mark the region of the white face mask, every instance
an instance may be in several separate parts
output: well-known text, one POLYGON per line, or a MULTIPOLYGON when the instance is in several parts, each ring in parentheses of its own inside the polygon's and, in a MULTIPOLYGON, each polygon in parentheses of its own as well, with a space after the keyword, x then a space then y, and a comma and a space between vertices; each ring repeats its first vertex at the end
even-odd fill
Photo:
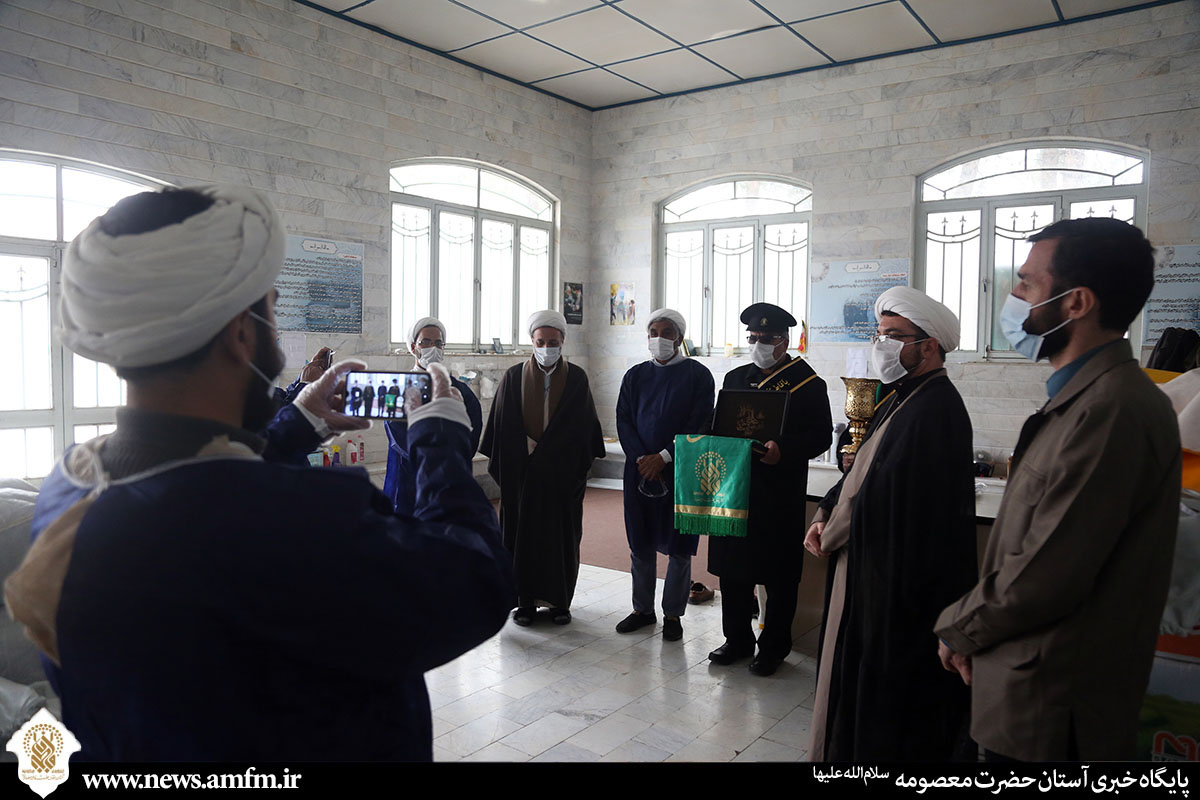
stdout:
MULTIPOLYGON (((251 359, 247 364, 251 371, 266 382, 266 394, 268 398, 274 399, 277 378, 269 378, 251 359)), ((276 337, 276 348, 278 349, 279 332, 277 326, 270 322, 260 315, 251 310, 247 310, 250 317, 263 325, 272 331, 276 337)), ((280 364, 284 363, 281 358, 280 364)))
POLYGON ((543 367, 550 367, 557 363, 561 354, 561 347, 534 347, 534 353, 537 363, 543 367))
POLYGON ((444 349, 436 347, 427 347, 425 348, 417 348, 418 353, 417 359, 422 367, 427 368, 430 364, 443 362, 444 358, 444 349))
POLYGON ((912 342, 903 342, 897 339, 881 339, 876 340, 872 345, 870 356, 871 364, 884 384, 890 384, 900 380, 909 374, 909 370, 903 366, 900 360, 901 352, 906 345, 927 341, 923 339, 912 342))
POLYGON ((1032 309, 1045 305, 1066 295, 1078 286, 1068 290, 1035 305, 1031 305, 1029 302, 1010 294, 1002 308, 1000 318, 1001 330, 1013 349, 1035 362, 1039 360, 1040 352, 1046 336, 1067 325, 1072 319, 1067 317, 1061 324, 1042 334, 1031 334, 1024 330, 1024 324, 1028 319, 1032 309))
POLYGON ((677 345, 675 341, 660 337, 653 337, 648 340, 648 349, 651 356, 657 360, 664 362, 673 358, 675 354, 677 345))
POLYGON ((750 347, 750 357, 754 364, 762 370, 766 370, 776 364, 779 360, 775 354, 776 344, 767 344, 759 342, 750 347))

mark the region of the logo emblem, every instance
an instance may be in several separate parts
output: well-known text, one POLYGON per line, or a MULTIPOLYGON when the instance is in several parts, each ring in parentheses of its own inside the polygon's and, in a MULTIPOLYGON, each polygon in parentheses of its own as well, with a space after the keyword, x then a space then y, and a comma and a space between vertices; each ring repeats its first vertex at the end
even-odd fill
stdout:
POLYGON ((727 471, 725 459, 714 451, 706 451, 696 461, 696 474, 699 479, 701 493, 706 495, 713 496, 719 493, 723 479, 727 471))
POLYGON ((69 756, 80 751, 81 747, 75 736, 46 709, 42 708, 19 729, 15 732, 6 745, 6 750, 14 754, 18 761, 17 776, 34 792, 44 799, 69 777, 69 756))
POLYGON ((750 404, 743 404, 738 407, 736 426, 737 432, 744 438, 753 438, 756 433, 764 427, 766 416, 764 412, 756 411, 750 404))
POLYGON ((1159 731, 1154 734, 1151 756, 1151 761, 1195 761, 1200 760, 1200 748, 1196 739, 1186 735, 1177 735, 1166 731, 1159 731))

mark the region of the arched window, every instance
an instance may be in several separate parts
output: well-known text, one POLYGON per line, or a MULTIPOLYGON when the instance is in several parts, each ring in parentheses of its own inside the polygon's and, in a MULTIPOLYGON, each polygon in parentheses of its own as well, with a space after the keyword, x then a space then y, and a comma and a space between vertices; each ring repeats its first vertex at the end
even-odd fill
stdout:
POLYGON ((1032 247, 1025 238, 1059 219, 1108 215, 1145 228, 1147 199, 1146 154, 1126 147, 1079 142, 1028 143, 976 153, 930 171, 918 179, 916 284, 958 313, 962 326, 961 350, 970 355, 1000 358, 1015 357, 999 326, 1000 310, 1013 285, 1013 277, 1032 247))
POLYGON ((0 148, 0 339, 7 347, 8 380, 0 381, 0 477, 43 478, 67 446, 112 430, 116 407, 124 403, 124 385, 110 368, 73 353, 57 343, 50 334, 57 321, 61 256, 69 242, 95 218, 123 197, 166 185, 151 178, 71 159, 0 148))
POLYGON ((688 322, 690 337, 702 353, 728 344, 742 348, 746 347, 739 318, 742 309, 755 301, 767 301, 786 308, 798 318, 806 317, 812 193, 808 188, 781 178, 749 176, 711 182, 685 191, 661 203, 661 239, 657 292, 662 305, 679 310, 688 322))
POLYGON ((449 345, 474 350, 498 340, 504 345, 532 344, 523 321, 534 311, 551 307, 556 200, 535 185, 510 173, 472 162, 419 160, 391 168, 392 233, 391 340, 396 343, 406 343, 408 328, 415 320, 428 315, 436 316, 446 325, 449 345))

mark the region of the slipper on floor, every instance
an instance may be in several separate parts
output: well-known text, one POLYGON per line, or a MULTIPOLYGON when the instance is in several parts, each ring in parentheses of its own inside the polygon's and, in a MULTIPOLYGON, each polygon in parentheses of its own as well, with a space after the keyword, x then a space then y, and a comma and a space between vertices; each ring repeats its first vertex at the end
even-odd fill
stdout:
POLYGON ((689 593, 689 603, 693 604, 697 604, 714 599, 715 591, 706 587, 700 582, 694 582, 691 587, 689 593))

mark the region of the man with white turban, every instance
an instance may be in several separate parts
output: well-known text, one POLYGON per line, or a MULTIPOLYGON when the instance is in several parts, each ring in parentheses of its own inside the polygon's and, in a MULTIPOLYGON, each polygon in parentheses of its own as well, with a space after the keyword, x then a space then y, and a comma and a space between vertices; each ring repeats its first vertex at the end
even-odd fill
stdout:
POLYGON ((365 428, 370 422, 341 414, 346 372, 367 366, 351 360, 334 365, 275 415, 270 393, 284 362, 275 342, 275 281, 283 264, 283 227, 265 196, 247 188, 215 186, 142 193, 122 200, 72 241, 63 263, 62 341, 75 352, 114 366, 128 384, 128 404, 118 410, 116 432, 70 449, 41 487, 28 556, 5 584, 6 605, 42 652, 48 676, 62 700, 64 722, 81 742, 83 757, 102 761, 225 761, 432 760, 431 712, 422 674, 495 634, 511 606, 511 573, 492 509, 471 474, 468 417, 444 370, 433 368, 433 399, 409 416, 409 455, 420 475, 413 517, 397 517, 363 472, 290 465, 335 432, 365 428))
POLYGON ((551 309, 531 314, 527 326, 535 349, 531 358, 508 369, 498 385, 479 451, 490 457, 488 471, 501 489, 500 521, 505 546, 511 551, 519 598, 512 620, 519 626, 532 626, 540 607, 548 608, 547 615, 554 624, 565 625, 571 621, 570 608, 578 576, 584 493, 588 472, 594 459, 605 455, 602 435, 586 372, 561 356, 567 325, 564 315, 551 309))
POLYGON ((672 462, 676 434, 702 434, 708 430, 713 406, 714 380, 709 369, 680 352, 687 326, 680 312, 665 308, 651 312, 647 329, 650 359, 632 367, 623 378, 616 410, 617 434, 626 457, 624 471, 624 505, 626 532, 631 554, 633 612, 615 626, 619 633, 630 633, 655 624, 654 599, 656 576, 656 551, 669 557, 662 601, 664 640, 673 641, 683 638, 681 618, 686 609, 691 581, 691 560, 698 548, 698 536, 679 534, 674 525, 674 486, 672 462))
MULTIPOLYGON (((414 507, 416 492, 416 474, 407 453, 407 421, 390 419, 383 422, 389 440, 388 461, 383 491, 393 501, 396 514, 411 514, 414 507)), ((431 365, 443 362, 447 337, 444 325, 435 317, 422 317, 411 326, 409 337, 409 348, 415 359, 412 371, 428 371, 431 365)), ((482 413, 480 401, 466 383, 451 376, 451 385, 461 394, 470 423, 472 454, 477 450, 482 429, 482 413)))
POLYGON ((931 651, 931 628, 941 609, 973 584, 976 574, 976 541, 972 463, 972 427, 964 403, 943 369, 945 353, 959 345, 959 321, 948 308, 916 289, 898 286, 882 293, 874 305, 878 328, 872 342, 871 363, 883 382, 883 395, 853 463, 831 495, 832 511, 818 510, 804 544, 813 555, 833 558, 819 661, 810 753, 813 761, 945 761, 959 756, 969 710, 969 693, 959 680, 943 670, 931 651))

